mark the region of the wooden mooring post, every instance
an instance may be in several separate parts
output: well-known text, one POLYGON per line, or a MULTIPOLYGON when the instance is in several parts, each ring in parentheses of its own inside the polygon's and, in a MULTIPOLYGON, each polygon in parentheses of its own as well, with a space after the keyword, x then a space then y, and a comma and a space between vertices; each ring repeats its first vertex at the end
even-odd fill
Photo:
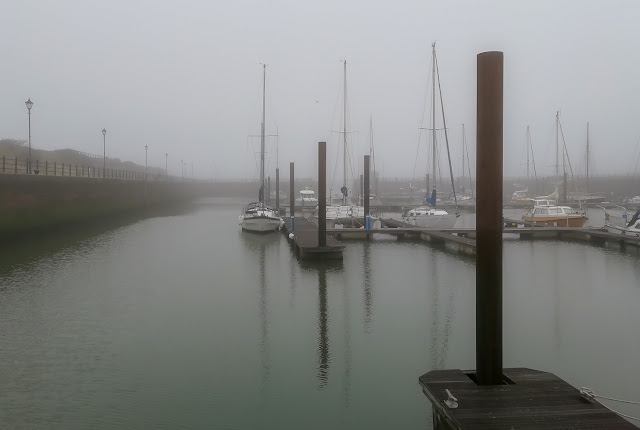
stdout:
POLYGON ((510 429, 638 429, 636 427, 594 400, 583 397, 577 389, 551 373, 525 368, 502 368, 502 215, 503 97, 503 52, 486 52, 477 55, 477 210, 476 215, 477 231, 476 254, 476 370, 464 371, 459 369, 433 370, 421 376, 419 382, 433 409, 433 426, 435 430, 510 429))
MULTIPOLYGON (((370 193, 369 189, 370 175, 370 155, 364 155, 364 168, 363 191, 363 200, 365 223, 365 229, 370 231, 370 213, 369 215, 370 207, 370 193)), ((369 235, 366 237, 369 238, 369 235)))
POLYGON ((322 248, 326 246, 326 169, 326 142, 318 142, 318 247, 322 248))

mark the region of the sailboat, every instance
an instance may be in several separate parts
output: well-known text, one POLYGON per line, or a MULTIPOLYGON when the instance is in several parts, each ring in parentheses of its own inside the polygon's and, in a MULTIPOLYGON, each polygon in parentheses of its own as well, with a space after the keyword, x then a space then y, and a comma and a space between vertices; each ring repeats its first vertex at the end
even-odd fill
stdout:
POLYGON ((447 150, 453 195, 456 211, 458 207, 449 150, 448 137, 444 112, 441 88, 435 48, 435 42, 432 45, 432 116, 431 120, 432 140, 432 175, 434 179, 434 186, 429 197, 425 197, 425 201, 428 205, 409 210, 403 217, 404 221, 410 224, 425 228, 453 228, 459 215, 458 213, 451 214, 445 210, 435 208, 436 204, 437 196, 435 185, 437 159, 436 142, 436 124, 435 120, 436 110, 436 77, 437 75, 438 87, 442 113, 443 125, 447 150))
POLYGON ((239 217, 238 223, 244 231, 261 232, 272 232, 280 229, 284 223, 282 219, 273 208, 268 205, 265 200, 265 106, 266 84, 266 64, 263 64, 263 89, 262 112, 261 137, 260 166, 260 186, 258 194, 258 202, 249 203, 243 210, 243 212, 239 217))
MULTIPOLYGON (((365 215, 363 206, 352 204, 347 186, 348 174, 348 163, 347 122, 347 61, 343 59, 344 67, 343 115, 343 181, 340 190, 342 195, 340 205, 335 205, 331 202, 326 207, 326 224, 328 228, 333 228, 340 225, 344 227, 363 227, 365 224, 365 215)), ((317 213, 314 213, 313 220, 317 223, 318 218, 317 213)))

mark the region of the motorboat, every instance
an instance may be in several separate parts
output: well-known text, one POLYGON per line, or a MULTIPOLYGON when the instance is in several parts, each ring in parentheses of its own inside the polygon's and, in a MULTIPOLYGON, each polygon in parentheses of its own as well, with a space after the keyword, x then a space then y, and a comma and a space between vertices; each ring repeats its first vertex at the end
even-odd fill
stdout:
POLYGON ((587 219, 585 214, 576 212, 574 209, 568 206, 558 206, 554 200, 540 199, 534 199, 534 207, 523 214, 522 219, 527 222, 531 222, 536 225, 545 226, 572 227, 582 227, 587 219))
POLYGON ((299 198, 297 202, 302 206, 308 206, 314 208, 318 205, 318 200, 315 196, 315 192, 308 187, 303 188, 305 189, 300 190, 300 194, 299 198))

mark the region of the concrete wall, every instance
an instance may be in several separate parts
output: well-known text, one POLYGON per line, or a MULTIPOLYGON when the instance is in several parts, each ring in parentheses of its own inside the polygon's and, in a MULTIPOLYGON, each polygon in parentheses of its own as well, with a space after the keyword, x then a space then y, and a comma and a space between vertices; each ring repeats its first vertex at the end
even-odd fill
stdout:
POLYGON ((151 182, 125 180, 27 175, 0 175, 0 241, 14 239, 63 228, 72 228, 74 224, 86 222, 98 218, 155 207, 180 204, 197 198, 205 193, 206 188, 190 182, 151 182))

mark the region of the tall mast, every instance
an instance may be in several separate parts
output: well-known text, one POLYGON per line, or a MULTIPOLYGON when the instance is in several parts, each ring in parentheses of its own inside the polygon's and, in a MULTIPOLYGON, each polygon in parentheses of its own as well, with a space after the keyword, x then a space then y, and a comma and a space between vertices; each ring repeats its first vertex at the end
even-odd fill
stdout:
POLYGON ((589 192, 589 158, 590 154, 589 153, 590 149, 589 142, 589 122, 587 122, 587 130, 586 151, 586 191, 589 192))
POLYGON ((434 188, 436 184, 436 139, 435 106, 435 76, 436 72, 435 55, 435 41, 432 45, 432 127, 431 125, 432 133, 432 172, 434 188))
POLYGON ((265 187, 265 173, 264 169, 265 159, 265 106, 266 84, 266 64, 263 64, 263 89, 262 112, 261 135, 261 151, 260 172, 260 176, 261 186, 260 190, 259 199, 260 203, 265 201, 264 197, 265 187))
POLYGON ((530 134, 529 125, 527 125, 527 139, 526 143, 527 159, 527 171, 526 169, 527 175, 527 185, 530 178, 530 174, 529 170, 530 164, 529 160, 530 146, 530 134))
POLYGON ((434 62, 436 66, 436 70, 438 74, 438 82, 439 96, 441 104, 441 108, 443 123, 443 127, 444 131, 448 162, 450 174, 451 183, 455 206, 456 210, 458 209, 457 198, 455 188, 451 158, 450 152, 450 148, 448 140, 448 134, 445 115, 443 99, 442 96, 441 83, 439 75, 439 69, 437 66, 437 58, 435 52, 435 42, 434 45, 434 62))
POLYGON ((556 149, 555 170, 555 175, 557 179, 559 176, 559 111, 557 111, 556 116, 556 149))
MULTIPOLYGON (((344 83, 343 106, 343 187, 346 188, 347 184, 347 131, 346 127, 347 117, 347 62, 345 58, 344 63, 344 83)), ((346 205, 347 203, 347 195, 343 193, 343 204, 346 205)))
POLYGON ((377 186, 377 181, 375 165, 375 153, 373 143, 373 136, 372 119, 372 115, 370 115, 370 147, 369 151, 370 159, 370 164, 372 165, 373 175, 374 192, 377 196, 378 193, 377 186))
POLYGON ((462 186, 464 186, 465 172, 465 148, 466 144, 465 140, 465 131, 464 122, 462 125, 462 182, 461 180, 462 186))

